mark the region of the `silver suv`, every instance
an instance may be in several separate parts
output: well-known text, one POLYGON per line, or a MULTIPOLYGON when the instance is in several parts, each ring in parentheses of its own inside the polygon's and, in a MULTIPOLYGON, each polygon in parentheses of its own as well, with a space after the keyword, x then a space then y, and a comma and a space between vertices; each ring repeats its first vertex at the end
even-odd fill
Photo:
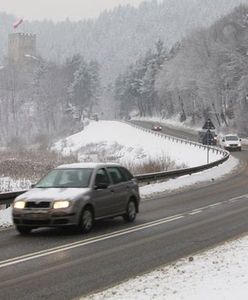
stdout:
POLYGON ((140 197, 138 185, 132 174, 125 168, 117 164, 108 163, 104 164, 100 163, 77 163, 75 164, 62 165, 52 170, 35 185, 32 189, 17 197, 14 202, 12 211, 13 217, 13 221, 18 231, 22 234, 28 234, 33 229, 41 227, 58 227, 75 226, 82 232, 87 233, 92 229, 94 220, 118 216, 123 216, 124 220, 130 222, 134 221, 139 210, 140 197))

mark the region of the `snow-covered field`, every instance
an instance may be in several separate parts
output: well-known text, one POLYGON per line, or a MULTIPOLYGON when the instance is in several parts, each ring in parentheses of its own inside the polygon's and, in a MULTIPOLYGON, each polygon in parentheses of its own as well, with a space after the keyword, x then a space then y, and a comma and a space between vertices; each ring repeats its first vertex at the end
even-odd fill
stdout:
MULTIPOLYGON (((144 131, 127 124, 115 121, 101 121, 97 122, 92 122, 82 131, 78 133, 57 142, 53 148, 61 152, 66 155, 77 152, 79 160, 83 160, 87 159, 92 160, 109 160, 114 157, 121 163, 127 164, 131 162, 134 164, 142 164, 150 158, 161 158, 168 157, 178 165, 184 164, 190 167, 201 165, 206 163, 207 159, 207 153, 205 148, 191 145, 166 139, 149 131, 144 131), (94 155, 93 148, 95 152, 94 155)), ((210 152, 209 162, 214 161, 221 158, 221 154, 211 151, 210 152)))
MULTIPOLYGON (((82 131, 57 142, 52 148, 64 154, 73 154, 78 156, 79 161, 113 161, 122 163, 127 166, 134 166, 142 165, 146 162, 150 163, 152 158, 158 161, 167 161, 168 168, 179 168, 183 166, 192 167, 207 163, 207 154, 206 149, 195 146, 166 139, 151 132, 143 131, 121 122, 113 121, 101 121, 97 122, 92 122, 82 131)), ((0 180, 0 192, 26 189, 30 187, 31 182, 29 179, 15 180, 3 176, 0 180)), ((221 159, 221 154, 210 150, 209 153, 209 162, 221 159)))
MULTIPOLYGON (((111 299, 116 300, 133 299, 137 300, 142 299, 185 299, 189 300, 200 299, 247 299, 248 289, 248 275, 247 271, 248 265, 247 246, 248 248, 248 237, 233 241, 200 254, 194 255, 193 259, 184 258, 171 265, 160 268, 146 275, 137 277, 117 286, 100 293, 89 296, 81 299, 111 299)), ((182 154, 177 154, 173 153, 173 159, 185 163, 184 157, 186 157, 187 164, 190 166, 205 163, 206 153, 199 154, 193 153, 191 148, 187 149, 185 144, 167 146, 163 139, 157 136, 144 132, 138 133, 139 137, 137 141, 137 129, 133 128, 125 129, 127 125, 123 124, 119 127, 114 121, 110 129, 110 123, 95 122, 83 132, 74 135, 56 144, 56 148, 61 150, 65 153, 72 151, 78 151, 79 156, 83 157, 83 152, 84 146, 91 142, 96 144, 100 142, 104 147, 108 149, 112 156, 111 147, 119 148, 119 157, 123 160, 131 159, 140 161, 145 152, 145 157, 161 155, 161 146, 162 148, 162 154, 170 155, 170 151, 174 152, 178 150, 182 154), (94 135, 93 142, 90 136, 94 135), (124 147, 117 146, 116 142, 124 147), (96 126, 101 124, 102 128, 96 126), (127 135, 126 141, 123 137, 127 135), (118 128, 112 128, 113 125, 118 128), (104 136, 104 142, 101 137, 104 136), (124 152, 128 152, 127 156, 124 152), (139 158, 136 157, 141 154, 139 158)), ((238 161, 231 157, 228 161, 219 166, 196 174, 184 176, 161 183, 156 183, 141 187, 140 191, 144 200, 157 193, 169 193, 178 189, 188 188, 192 185, 198 185, 212 182, 222 177, 235 170, 238 166, 238 161)), ((8 226, 12 224, 11 215, 11 208, 4 210, 0 210, 0 226, 8 226)), ((153 197, 151 201, 156 201, 156 197, 153 197)), ((101 145, 99 149, 103 149, 101 145)))
POLYGON ((178 300, 182 299, 187 300, 247 300, 248 296, 248 257, 247 253, 248 245, 248 236, 230 242, 193 256, 181 259, 174 263, 160 268, 152 272, 142 276, 137 277, 105 291, 81 299, 96 300, 100 300, 104 299, 113 300, 170 300, 178 300))

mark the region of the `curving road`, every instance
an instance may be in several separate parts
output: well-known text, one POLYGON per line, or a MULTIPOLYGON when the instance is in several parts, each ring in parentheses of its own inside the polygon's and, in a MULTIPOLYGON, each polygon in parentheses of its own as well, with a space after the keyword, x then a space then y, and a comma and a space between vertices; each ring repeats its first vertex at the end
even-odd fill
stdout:
MULTIPOLYGON (((241 162, 239 171, 226 177, 224 181, 214 181, 208 185, 173 194, 142 202, 141 211, 135 223, 131 225, 125 224, 121 218, 99 222, 91 234, 87 235, 72 234, 56 230, 37 230, 27 237, 21 237, 12 229, 0 231, 0 299, 70 299, 77 298, 118 283, 131 277, 170 262, 180 257, 188 255, 247 232, 248 228, 248 170, 247 166, 248 152, 245 150, 240 153, 233 153, 241 162)), ((178 132, 177 137, 187 134, 178 132)), ((169 133, 175 135, 171 128, 169 133)))

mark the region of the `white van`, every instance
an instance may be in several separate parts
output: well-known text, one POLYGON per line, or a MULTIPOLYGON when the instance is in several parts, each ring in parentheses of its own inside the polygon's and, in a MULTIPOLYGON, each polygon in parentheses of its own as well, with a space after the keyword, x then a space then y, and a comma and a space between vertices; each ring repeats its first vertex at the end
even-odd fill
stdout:
POLYGON ((228 134, 226 135, 220 136, 218 142, 219 146, 224 149, 229 150, 234 150, 241 151, 242 147, 242 143, 240 138, 239 138, 237 134, 228 134))

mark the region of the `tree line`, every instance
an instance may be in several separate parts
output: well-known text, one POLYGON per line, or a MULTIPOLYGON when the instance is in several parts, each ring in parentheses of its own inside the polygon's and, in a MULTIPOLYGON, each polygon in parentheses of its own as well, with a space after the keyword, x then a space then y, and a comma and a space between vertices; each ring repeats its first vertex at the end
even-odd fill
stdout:
MULTIPOLYGON (((248 7, 242 4, 231 13, 221 18, 208 28, 197 29, 172 47, 162 39, 158 39, 152 48, 146 51, 130 64, 121 72, 122 68, 116 69, 115 73, 119 74, 115 81, 111 81, 109 85, 103 85, 102 64, 93 59, 88 59, 80 53, 70 56, 61 62, 57 62, 39 57, 31 62, 29 57, 24 64, 20 66, 4 63, 0 70, 0 145, 11 143, 32 143, 39 139, 45 141, 54 137, 58 138, 72 133, 82 129, 87 118, 92 117, 93 112, 102 111, 106 107, 104 116, 127 117, 134 115, 143 117, 156 115, 165 119, 177 115, 181 121, 187 121, 193 124, 202 124, 205 118, 210 117, 221 130, 238 130, 242 135, 247 135, 248 129, 246 118, 248 107, 248 7)), ((126 63, 126 55, 112 49, 113 53, 126 63)), ((109 72, 113 68, 112 61, 106 60, 104 64, 109 66, 109 72)), ((115 15, 122 15, 122 9, 115 11, 115 15)), ((103 50, 95 45, 96 53, 103 50)), ((158 7, 156 0, 151 6, 158 7)), ((143 10, 142 17, 147 9, 143 6, 143 10)), ((100 19, 105 20, 104 14, 100 19)), ((115 46, 113 41, 110 47, 115 46)))
POLYGON ((218 128, 225 131, 235 129, 240 133, 247 136, 248 132, 247 114, 248 108, 248 6, 241 5, 228 15, 224 16, 207 29, 197 29, 168 51, 158 42, 155 51, 149 52, 135 63, 129 66, 126 71, 117 78, 115 85, 115 99, 121 103, 121 114, 128 115, 133 109, 140 116, 158 115, 165 119, 178 114, 181 121, 188 121, 194 124, 201 124, 205 118, 211 117, 218 128))
POLYGON ((8 64, 1 68, 0 73, 0 141, 2 145, 10 143, 14 144, 35 142, 40 140, 47 141, 55 137, 62 136, 74 132, 83 128, 85 120, 93 115, 94 107, 97 104, 101 88, 99 74, 99 64, 95 61, 86 61, 79 53, 70 58, 68 58, 64 64, 57 64, 53 62, 43 60, 42 58, 32 61, 25 61, 22 65, 8 64))
MULTIPOLYGON (((144 55, 147 51, 160 38, 169 48, 184 36, 191 30, 200 26, 208 26, 214 22, 219 16, 227 13, 237 5, 242 2, 248 3, 248 0, 162 0, 151 0, 142 2, 137 8, 127 5, 119 6, 112 10, 103 12, 98 18, 94 19, 75 21, 68 19, 56 23, 50 20, 36 21, 30 21, 26 20, 17 30, 37 34, 37 49, 40 55, 47 60, 59 63, 64 63, 68 57, 72 57, 75 53, 79 53, 88 61, 93 60, 97 60, 101 66, 101 73, 103 82, 108 84, 115 80, 119 73, 124 71, 127 66, 135 61, 140 55, 144 55)), ((7 52, 8 38, 8 34, 12 29, 12 25, 20 16, 7 15, 6 13, 0 12, 0 60, 7 52)))

